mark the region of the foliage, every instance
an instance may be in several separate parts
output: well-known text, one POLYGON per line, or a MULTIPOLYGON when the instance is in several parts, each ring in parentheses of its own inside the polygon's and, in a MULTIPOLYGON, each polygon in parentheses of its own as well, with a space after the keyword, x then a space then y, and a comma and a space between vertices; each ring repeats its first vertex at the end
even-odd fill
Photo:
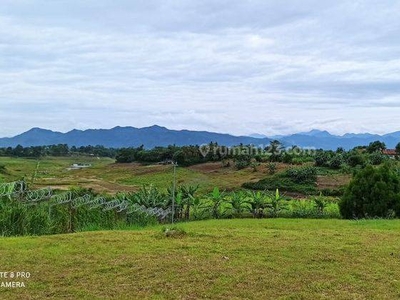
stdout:
POLYGON ((283 202, 286 201, 281 197, 278 189, 276 189, 275 195, 270 197, 269 201, 267 205, 269 212, 270 216, 274 218, 278 217, 279 213, 286 208, 285 205, 287 203, 283 202))
POLYGON ((382 164, 385 160, 385 156, 380 152, 373 152, 373 153, 369 155, 369 160, 372 165, 378 165, 382 164))
POLYGON ((276 163, 270 162, 267 165, 268 171, 270 175, 274 175, 276 172, 277 167, 276 163))
POLYGON ((380 152, 385 149, 386 149, 386 147, 385 143, 378 141, 374 141, 373 143, 372 141, 366 149, 367 152, 371 154, 372 153, 376 152, 380 152))
POLYGON ((0 156, 17 157, 22 157, 37 158, 47 156, 61 157, 65 156, 80 155, 87 155, 101 157, 109 157, 113 158, 116 154, 116 150, 112 148, 108 148, 99 145, 95 146, 86 146, 76 147, 74 146, 70 147, 65 144, 57 144, 59 145, 37 146, 33 146, 25 147, 18 145, 15 147, 0 148, 0 156))
POLYGON ((246 195, 241 191, 237 192, 232 192, 226 199, 226 203, 230 205, 230 215, 235 218, 239 218, 242 217, 245 212, 249 210, 250 204, 246 195))
POLYGON ((332 169, 340 169, 343 163, 343 156, 341 154, 337 154, 333 156, 329 162, 329 167, 332 169))
POLYGON ((355 167, 359 165, 363 165, 365 163, 364 158, 361 154, 356 153, 352 153, 347 159, 347 162, 349 166, 354 168, 355 167))
POLYGON ((250 206, 249 209, 254 218, 264 218, 265 216, 265 209, 267 208, 269 199, 268 195, 264 192, 258 191, 249 191, 247 195, 248 202, 250 206))
POLYGON ((235 166, 237 170, 240 170, 248 167, 249 166, 250 166, 251 161, 250 159, 242 158, 237 158, 239 159, 235 159, 235 166))
POLYGON ((355 218, 363 218, 386 217, 394 212, 400 217, 400 177, 397 170, 387 164, 379 168, 368 166, 357 173, 349 185, 340 203, 340 211, 343 217, 348 219, 355 218))
POLYGON ((315 164, 318 168, 319 167, 327 166, 329 159, 329 154, 327 152, 323 151, 319 151, 315 157, 315 164))
POLYGON ((277 174, 272 177, 262 179, 257 182, 247 182, 242 185, 243 188, 254 190, 273 190, 278 189, 282 191, 300 193, 304 195, 311 195, 318 194, 318 190, 316 186, 315 182, 308 182, 298 183, 287 177, 280 174, 277 174))
POLYGON ((396 146, 395 148, 397 155, 399 155, 400 157, 400 141, 396 146))
POLYGON ((317 178, 317 171, 315 167, 314 167, 306 166, 308 167, 295 168, 291 168, 286 171, 286 176, 296 183, 306 183, 315 182, 317 178))

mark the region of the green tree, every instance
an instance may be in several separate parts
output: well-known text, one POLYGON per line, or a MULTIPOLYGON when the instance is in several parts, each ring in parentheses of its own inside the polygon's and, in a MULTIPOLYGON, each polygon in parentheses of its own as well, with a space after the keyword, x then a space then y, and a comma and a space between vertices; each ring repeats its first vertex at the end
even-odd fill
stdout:
POLYGON ((347 159, 347 163, 352 167, 356 167, 358 165, 363 165, 364 163, 364 158, 361 154, 353 153, 355 154, 351 154, 347 159))
POLYGON ((366 149, 368 153, 381 152, 381 151, 386 149, 386 147, 385 143, 378 141, 374 141, 373 143, 372 141, 366 149))
POLYGON ((387 163, 383 166, 378 168, 372 166, 368 166, 357 173, 347 188, 344 195, 339 204, 340 211, 342 216, 347 219, 360 218, 387 217, 393 213, 400 217, 400 177, 398 171, 387 163))
POLYGON ((397 156, 398 155, 400 155, 400 141, 396 146, 395 148, 397 156))

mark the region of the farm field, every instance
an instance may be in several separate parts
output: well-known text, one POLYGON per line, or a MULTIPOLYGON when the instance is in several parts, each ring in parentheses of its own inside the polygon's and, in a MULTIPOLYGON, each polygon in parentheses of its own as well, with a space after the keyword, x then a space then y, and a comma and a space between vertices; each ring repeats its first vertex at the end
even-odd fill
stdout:
MULTIPOLYGON (((152 184, 159 188, 167 188, 171 186, 173 178, 172 165, 142 165, 137 163, 123 164, 115 163, 115 160, 108 158, 84 157, 46 157, 41 159, 37 169, 37 160, 32 159, 0 157, 0 165, 5 166, 5 170, 0 173, 0 180, 8 182, 24 178, 28 183, 32 183, 32 177, 35 173, 33 188, 42 188, 48 186, 56 189, 65 190, 73 186, 78 186, 92 189, 97 192, 115 193, 119 191, 135 191, 145 184, 152 184), (89 168, 77 170, 67 170, 73 164, 84 164, 84 163, 93 165, 89 168)), ((222 190, 234 190, 240 188, 243 183, 250 182, 256 182, 269 176, 266 163, 258 165, 256 170, 250 167, 242 170, 236 170, 234 166, 224 168, 220 162, 211 162, 187 167, 177 167, 177 185, 199 185, 199 193, 211 192, 216 185, 222 190)), ((332 172, 318 176, 318 188, 336 188, 347 184, 352 176, 332 172)), ((292 165, 278 163, 277 172, 283 171, 292 165)))
POLYGON ((400 295, 400 220, 347 221, 343 220, 247 219, 243 220, 212 220, 179 224, 179 228, 187 231, 185 236, 172 238, 163 236, 160 226, 137 230, 91 232, 37 237, 0 238, 0 264, 3 271, 22 271, 31 273, 31 278, 25 280, 26 289, 0 289, 1 299, 41 299, 52 298, 75 299, 279 299, 398 299, 400 295))

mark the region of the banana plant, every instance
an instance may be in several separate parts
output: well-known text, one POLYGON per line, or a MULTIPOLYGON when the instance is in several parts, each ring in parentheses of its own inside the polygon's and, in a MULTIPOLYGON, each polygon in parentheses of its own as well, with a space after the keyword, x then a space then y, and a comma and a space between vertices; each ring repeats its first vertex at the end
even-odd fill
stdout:
POLYGON ((128 196, 127 197, 133 204, 137 204, 144 207, 149 208, 157 207, 164 208, 168 207, 168 201, 165 196, 161 193, 160 193, 158 189, 152 185, 148 186, 142 186, 142 187, 138 192, 132 193, 128 196))
POLYGON ((267 208, 270 197, 265 192, 257 191, 249 191, 247 196, 247 200, 250 206, 249 210, 252 214, 254 218, 264 218, 265 216, 265 209, 267 208))
POLYGON ((192 215, 195 220, 201 220, 206 219, 208 214, 209 208, 209 206, 205 203, 204 199, 198 198, 200 197, 196 197, 193 199, 192 206, 192 215))
POLYGON ((321 194, 317 197, 314 197, 314 201, 315 207, 319 215, 323 215, 324 213, 324 211, 327 205, 327 203, 325 199, 322 195, 322 193, 319 193, 321 194))
POLYGON ((247 210, 249 210, 250 206, 249 202, 243 192, 233 192, 227 200, 227 203, 230 204, 231 208, 230 208, 232 216, 235 217, 242 217, 244 212, 247 210))
POLYGON ((187 220, 191 219, 190 218, 190 211, 194 201, 195 201, 195 194, 197 191, 199 187, 198 185, 196 186, 182 186, 180 189, 181 194, 182 192, 182 200, 184 207, 185 205, 184 218, 187 220))
POLYGON ((225 193, 220 191, 218 187, 215 187, 209 198, 210 202, 210 208, 211 214, 213 218, 218 219, 222 217, 223 215, 222 211, 221 210, 222 204, 224 203, 225 199, 225 193))
POLYGON ((267 205, 268 208, 270 213, 271 217, 276 218, 282 210, 286 209, 285 200, 281 197, 278 189, 276 189, 274 197, 270 197, 270 201, 267 205))

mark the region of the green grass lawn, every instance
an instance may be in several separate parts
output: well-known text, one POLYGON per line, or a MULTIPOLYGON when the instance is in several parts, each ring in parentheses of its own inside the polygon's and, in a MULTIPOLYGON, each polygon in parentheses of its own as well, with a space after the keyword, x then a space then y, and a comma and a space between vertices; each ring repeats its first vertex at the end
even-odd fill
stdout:
POLYGON ((268 219, 260 220, 246 219, 242 220, 217 220, 187 223, 178 226, 188 232, 183 238, 166 238, 161 233, 161 226, 140 230, 78 233, 67 235, 13 238, 0 238, 0 272, 13 271, 31 272, 31 278, 25 281, 28 287, 21 289, 0 288, 0 299, 80 299, 230 299, 400 299, 400 220, 359 221, 327 220, 268 219))

